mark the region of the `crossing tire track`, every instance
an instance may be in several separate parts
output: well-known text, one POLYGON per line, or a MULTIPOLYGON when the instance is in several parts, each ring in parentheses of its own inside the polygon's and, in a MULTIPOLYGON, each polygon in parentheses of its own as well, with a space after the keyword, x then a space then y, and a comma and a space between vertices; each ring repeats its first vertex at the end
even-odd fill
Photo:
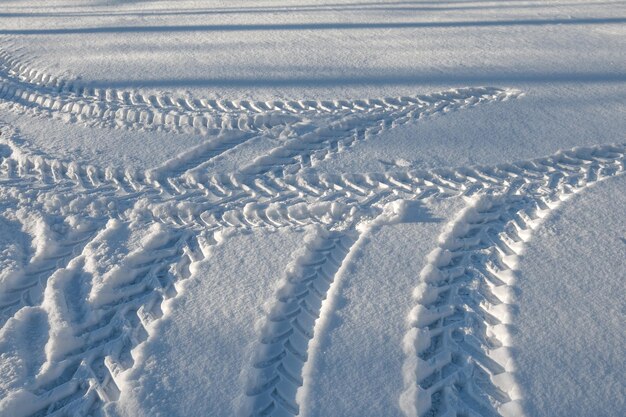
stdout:
MULTIPOLYGON (((413 100, 405 102, 397 101, 398 105, 383 107, 367 113, 356 112, 347 114, 309 132, 302 135, 298 135, 242 169, 243 173, 256 175, 268 172, 292 173, 314 165, 316 161, 325 159, 362 141, 373 137, 390 128, 394 128, 424 117, 460 109, 486 102, 507 100, 519 95, 519 91, 482 87, 451 90, 417 97, 413 100)), ((395 100, 385 99, 390 103, 395 100)))
MULTIPOLYGON (((177 225, 208 227, 235 227, 278 226, 270 217, 278 216, 277 222, 283 226, 296 225, 303 220, 301 216, 296 219, 275 204, 283 205, 331 201, 365 210, 385 195, 415 199, 440 198, 462 195, 470 197, 484 192, 497 190, 510 193, 540 193, 544 190, 557 189, 566 194, 587 183, 624 170, 626 157, 626 144, 605 145, 561 151, 552 156, 488 167, 478 166, 448 169, 389 171, 380 173, 328 174, 308 171, 292 174, 269 172, 261 174, 201 174, 176 176, 176 169, 169 173, 167 169, 157 175, 150 171, 143 172, 127 169, 102 168, 73 162, 67 163, 40 155, 32 155, 12 142, 12 137, 18 134, 12 129, 4 125, 0 130, 0 144, 10 148, 0 158, 0 184, 11 185, 23 179, 42 183, 46 187, 64 186, 68 189, 77 188, 85 192, 127 201, 126 205, 141 198, 147 198, 150 202, 155 220, 177 225), (264 205, 269 209, 268 214, 258 211, 264 205)), ((311 223, 322 219, 311 215, 311 223)))
MULTIPOLYGON (((118 400, 120 393, 119 385, 116 381, 120 374, 134 365, 132 350, 149 338, 153 325, 165 314, 162 304, 178 294, 177 286, 191 275, 190 265, 204 258, 207 247, 200 245, 198 238, 189 230, 180 229, 170 231, 170 239, 161 246, 151 249, 141 261, 132 267, 132 279, 114 290, 117 295, 103 304, 91 309, 85 320, 70 323, 72 336, 79 343, 53 362, 55 370, 51 378, 44 377, 28 388, 36 397, 29 405, 24 407, 25 415, 31 417, 78 415, 88 415, 99 412, 103 404, 118 400)), ((85 260, 83 254, 74 259, 64 273, 82 276, 86 274, 84 268, 85 260)), ((90 307, 70 306, 77 309, 90 307)))
MULTIPOLYGON (((60 191, 93 197, 106 196, 123 207, 103 209, 107 214, 129 224, 141 218, 146 226, 154 221, 167 225, 170 240, 149 250, 148 260, 129 262, 131 279, 115 287, 108 301, 95 306, 77 297, 74 308, 87 318, 67 321, 66 335, 77 343, 51 362, 54 369, 27 388, 35 397, 21 409, 25 416, 99 415, 103 405, 120 398, 120 374, 134 366, 133 350, 149 338, 154 325, 164 314, 163 303, 178 295, 177 284, 190 277, 190 265, 206 257, 206 246, 200 244, 200 234, 228 228, 276 228, 318 225, 320 233, 284 277, 258 341, 245 390, 245 416, 293 416, 301 413, 298 394, 306 388, 307 367, 314 366, 318 328, 341 273, 361 241, 353 226, 378 214, 382 203, 400 198, 421 199, 466 196, 474 201, 440 238, 441 246, 430 254, 414 295, 417 306, 410 313, 410 326, 403 343, 406 359, 403 371, 405 390, 399 402, 407 415, 507 415, 519 413, 521 394, 516 384, 510 332, 516 313, 516 268, 518 259, 534 228, 568 197, 601 180, 625 172, 626 144, 607 145, 563 151, 548 157, 497 165, 428 170, 401 170, 378 173, 331 174, 311 172, 316 164, 384 131, 429 116, 517 97, 521 92, 488 87, 455 89, 422 96, 356 100, 283 100, 269 101, 200 99, 102 87, 35 69, 29 62, 0 48, 0 105, 7 109, 99 127, 201 134, 214 138, 154 169, 142 172, 128 168, 102 168, 73 161, 67 162, 28 152, 10 139, 17 132, 0 125, 0 185, 17 188, 33 184, 42 196, 60 191), (268 136, 281 139, 283 143, 231 175, 208 172, 212 162, 250 141, 268 136)), ((22 282, 0 294, 0 326, 24 306, 40 304, 45 285, 66 273, 65 279, 89 280, 83 252, 98 231, 98 219, 93 219, 94 228, 66 233, 46 258, 28 265, 22 282)), ((218 242, 208 237, 209 246, 218 242)))
POLYGON ((354 224, 355 216, 361 213, 368 213, 372 206, 380 204, 380 197, 393 198, 422 199, 461 196, 471 197, 483 193, 499 192, 508 194, 549 195, 556 193, 566 196, 595 181, 624 171, 626 167, 626 145, 604 145, 590 148, 579 148, 560 152, 553 156, 489 167, 480 166, 452 169, 393 171, 382 173, 348 174, 340 175, 308 172, 283 176, 266 175, 254 176, 212 176, 196 177, 193 187, 202 188, 206 193, 188 198, 182 213, 174 204, 162 212, 167 216, 186 217, 185 224, 199 224, 210 228, 229 227, 253 228, 263 227, 299 226, 305 223, 323 223, 327 219, 326 227, 333 228, 332 224, 354 224))

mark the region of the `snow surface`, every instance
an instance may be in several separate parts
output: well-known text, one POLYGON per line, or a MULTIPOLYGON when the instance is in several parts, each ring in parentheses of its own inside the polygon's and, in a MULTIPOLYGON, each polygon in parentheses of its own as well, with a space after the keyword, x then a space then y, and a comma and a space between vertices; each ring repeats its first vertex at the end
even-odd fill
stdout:
POLYGON ((527 392, 530 413, 534 415, 620 415, 626 407, 626 394, 623 377, 625 364, 620 346, 626 345, 626 335, 623 328, 626 305, 624 298, 614 296, 623 292, 626 275, 624 264, 626 257, 626 228, 623 221, 626 215, 624 196, 625 178, 621 176, 574 198, 573 204, 565 206, 550 218, 529 244, 520 267, 520 313, 517 325, 516 341, 520 378, 527 392))
POLYGON ((326 0, 182 1, 53 0, 44 2, 9 0, 0 5, 0 417, 87 416, 133 417, 138 416, 626 416, 624 301, 626 172, 626 2, 617 0, 383 1, 326 0))
POLYGON ((186 282, 180 298, 168 305, 173 313, 162 321, 141 353, 145 360, 128 375, 128 382, 118 407, 123 415, 167 416, 212 414, 223 415, 235 415, 237 411, 235 399, 242 395, 240 387, 244 376, 233 370, 250 361, 251 343, 264 316, 264 307, 276 290, 276 274, 284 265, 286 248, 297 246, 304 232, 283 231, 277 233, 259 232, 252 235, 237 233, 213 252, 214 261, 199 262, 192 277, 186 282), (254 263, 244 262, 247 253, 254 253, 264 262, 254 263), (189 389, 194 386, 200 389, 189 389))

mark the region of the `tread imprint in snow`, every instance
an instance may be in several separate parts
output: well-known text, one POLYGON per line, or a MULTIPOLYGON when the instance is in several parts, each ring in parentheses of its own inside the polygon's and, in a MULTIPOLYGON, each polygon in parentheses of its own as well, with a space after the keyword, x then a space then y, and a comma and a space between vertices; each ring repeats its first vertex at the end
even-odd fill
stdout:
MULTIPOLYGON (((256 348, 245 392, 246 415, 294 416, 300 413, 297 393, 302 383, 316 322, 337 272, 356 243, 355 225, 379 213, 383 204, 400 198, 417 199, 471 196, 476 204, 465 212, 430 258, 411 318, 411 327, 405 338, 404 392, 400 401, 406 415, 509 415, 518 411, 520 395, 515 383, 514 364, 508 351, 510 325, 515 315, 515 262, 532 230, 560 201, 600 180, 625 172, 626 144, 572 149, 549 157, 499 165, 426 170, 400 170, 381 173, 319 174, 308 168, 382 132, 420 118, 520 96, 519 91, 486 87, 457 89, 423 96, 364 100, 280 101, 265 102, 197 99, 93 87, 83 81, 51 75, 0 49, 0 105, 15 110, 93 126, 206 134, 213 139, 153 170, 141 171, 99 167, 59 160, 25 150, 19 146, 19 131, 0 125, 0 191, 25 190, 41 196, 65 195, 101 201, 99 215, 88 218, 93 227, 53 237, 58 246, 48 257, 28 265, 21 283, 0 293, 1 326, 22 307, 40 304, 47 284, 58 272, 88 279, 83 251, 110 217, 125 222, 164 223, 172 238, 162 247, 150 252, 151 262, 132 266, 134 280, 115 290, 118 296, 105 305, 94 307, 83 303, 72 308, 90 309, 99 322, 68 321, 68 328, 80 344, 53 362, 59 373, 25 388, 38 398, 23 408, 26 417, 102 414, 102 404, 116 401, 120 394, 116 378, 134 363, 132 351, 150 336, 151 324, 163 316, 162 302, 177 296, 176 284, 189 277, 189 266, 208 255, 198 240, 226 228, 275 228, 318 225, 321 236, 307 247, 298 267, 284 277, 256 348), (255 139, 282 134, 286 139, 277 146, 231 175, 210 173, 211 163, 255 139)), ((25 207, 33 203, 31 196, 12 193, 25 207)), ((208 237, 208 246, 219 243, 208 237)), ((70 207, 65 215, 77 215, 70 207)))
POLYGON ((299 259, 296 267, 288 272, 267 319, 264 330, 255 355, 251 373, 246 390, 248 400, 244 414, 251 416, 294 416, 299 414, 299 407, 296 401, 297 390, 304 384, 302 370, 308 359, 309 341, 315 337, 314 327, 331 286, 338 271, 356 240, 354 236, 341 233, 324 231, 315 242, 307 245, 306 252, 299 259))
POLYGON ((413 293, 417 306, 409 314, 409 328, 403 343, 406 358, 403 371, 405 389, 400 398, 401 407, 407 416, 445 416, 449 415, 502 416, 523 415, 522 395, 515 379, 515 364, 510 351, 511 330, 516 314, 516 266, 525 244, 542 221, 565 200, 596 182, 624 172, 624 148, 602 147, 593 151, 563 152, 556 156, 512 165, 506 169, 519 175, 529 183, 529 177, 539 182, 525 191, 512 183, 503 191, 481 195, 452 222, 440 238, 441 245, 427 256, 427 264, 420 274, 420 284, 413 293))

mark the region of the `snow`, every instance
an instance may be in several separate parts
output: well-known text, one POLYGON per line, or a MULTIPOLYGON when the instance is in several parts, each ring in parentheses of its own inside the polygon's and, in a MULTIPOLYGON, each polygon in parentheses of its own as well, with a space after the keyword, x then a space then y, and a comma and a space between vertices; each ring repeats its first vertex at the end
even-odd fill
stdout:
POLYGON ((250 345, 258 333, 264 313, 264 305, 272 299, 277 277, 290 257, 284 255, 302 239, 303 232, 260 233, 250 235, 239 233, 232 236, 222 245, 214 249, 213 260, 198 263, 194 274, 185 284, 180 299, 171 304, 172 314, 154 329, 145 347, 137 354, 140 364, 125 376, 127 386, 117 406, 121 415, 148 416, 178 416, 207 414, 236 415, 238 406, 236 399, 244 394, 241 388, 243 383, 242 365, 250 362, 250 345), (244 263, 246 253, 254 252, 263 263, 244 263))
POLYGON ((624 305, 626 126, 626 2, 590 0, 413 1, 295 0, 216 1, 8 0, 0 8, 0 417, 271 416, 620 416, 626 414, 624 305))
POLYGON ((322 336, 317 357, 313 363, 316 372, 312 375, 314 389, 309 395, 306 415, 313 416, 337 415, 350 416, 402 416, 397 397, 402 388, 401 374, 403 361, 402 342, 406 312, 405 302, 409 299, 417 278, 415 271, 422 269, 425 259, 416 253, 428 251, 435 243, 434 238, 444 223, 463 203, 458 201, 426 206, 415 205, 409 209, 414 215, 397 224, 381 228, 373 232, 363 244, 345 275, 335 311, 326 330, 322 336))
POLYGON ((626 394, 623 381, 624 365, 622 347, 626 342, 623 322, 626 309, 623 297, 615 297, 623 291, 626 274, 624 267, 626 256, 626 229, 624 225, 624 177, 618 177, 573 198, 572 204, 565 205, 547 220, 529 244, 520 266, 520 313, 516 320, 517 333, 514 337, 521 383, 528 399, 529 414, 539 416, 562 415, 620 415, 626 408, 626 394))
MULTIPOLYGON (((318 0, 305 5, 295 2, 259 1, 238 3, 178 1, 174 7, 170 2, 76 2, 51 1, 31 9, 23 2, 4 2, 2 34, 7 52, 19 51, 20 61, 54 76, 80 77, 85 84, 103 88, 138 89, 154 94, 181 97, 271 100, 276 99, 349 99, 391 97, 428 93, 454 87, 484 85, 521 88, 529 99, 486 112, 485 118, 455 121, 448 118, 439 125, 418 127, 419 137, 429 143, 463 135, 468 148, 485 138, 507 136, 509 147, 496 146, 504 153, 499 158, 526 159, 597 140, 600 144, 619 141, 624 127, 623 75, 626 70, 623 17, 626 13, 622 2, 531 2, 377 3, 341 1, 330 4, 318 0)), ((11 121, 42 149, 58 158, 64 158, 69 147, 84 160, 103 166, 119 159, 141 169, 153 167, 201 141, 200 137, 101 131, 70 127, 72 140, 66 142, 62 128, 48 122, 42 125, 29 117, 11 121)), ((433 166, 450 151, 434 147, 424 156, 422 146, 403 149, 405 159, 433 166)), ((484 152, 472 152, 471 164, 484 152)), ((370 153, 359 161, 370 165, 370 153)))

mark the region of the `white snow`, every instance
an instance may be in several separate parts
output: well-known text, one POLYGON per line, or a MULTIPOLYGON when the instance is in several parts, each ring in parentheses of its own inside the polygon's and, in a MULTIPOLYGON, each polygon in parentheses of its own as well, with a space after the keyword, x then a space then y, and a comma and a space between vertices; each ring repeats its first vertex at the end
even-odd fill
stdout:
POLYGON ((0 7, 0 417, 286 416, 622 416, 626 414, 624 287, 626 259, 626 139, 626 2, 619 0, 456 0, 450 1, 298 0, 217 1, 7 0, 0 7))
POLYGON ((576 196, 549 218, 531 241, 520 265, 519 294, 519 315, 516 319, 516 333, 514 337, 520 380, 526 393, 529 414, 539 416, 562 415, 619 415, 624 411, 625 404, 623 347, 626 343, 626 336, 623 325, 626 305, 623 297, 617 295, 623 293, 625 279, 626 240, 624 188, 626 184, 623 176, 576 196))
POLYGON ((236 415, 243 392, 245 365, 250 362, 251 346, 260 330, 265 304, 270 302, 276 289, 276 280, 283 274, 282 269, 289 260, 281 256, 286 247, 297 245, 303 237, 303 232, 261 233, 251 235, 238 233, 232 236, 222 245, 214 249, 213 259, 199 263, 192 278, 186 283, 179 299, 170 305, 172 313, 156 327, 138 357, 139 364, 124 376, 124 392, 117 407, 122 415, 144 416, 179 416, 208 414, 236 415), (263 262, 251 263, 242 261, 252 251, 263 262))

